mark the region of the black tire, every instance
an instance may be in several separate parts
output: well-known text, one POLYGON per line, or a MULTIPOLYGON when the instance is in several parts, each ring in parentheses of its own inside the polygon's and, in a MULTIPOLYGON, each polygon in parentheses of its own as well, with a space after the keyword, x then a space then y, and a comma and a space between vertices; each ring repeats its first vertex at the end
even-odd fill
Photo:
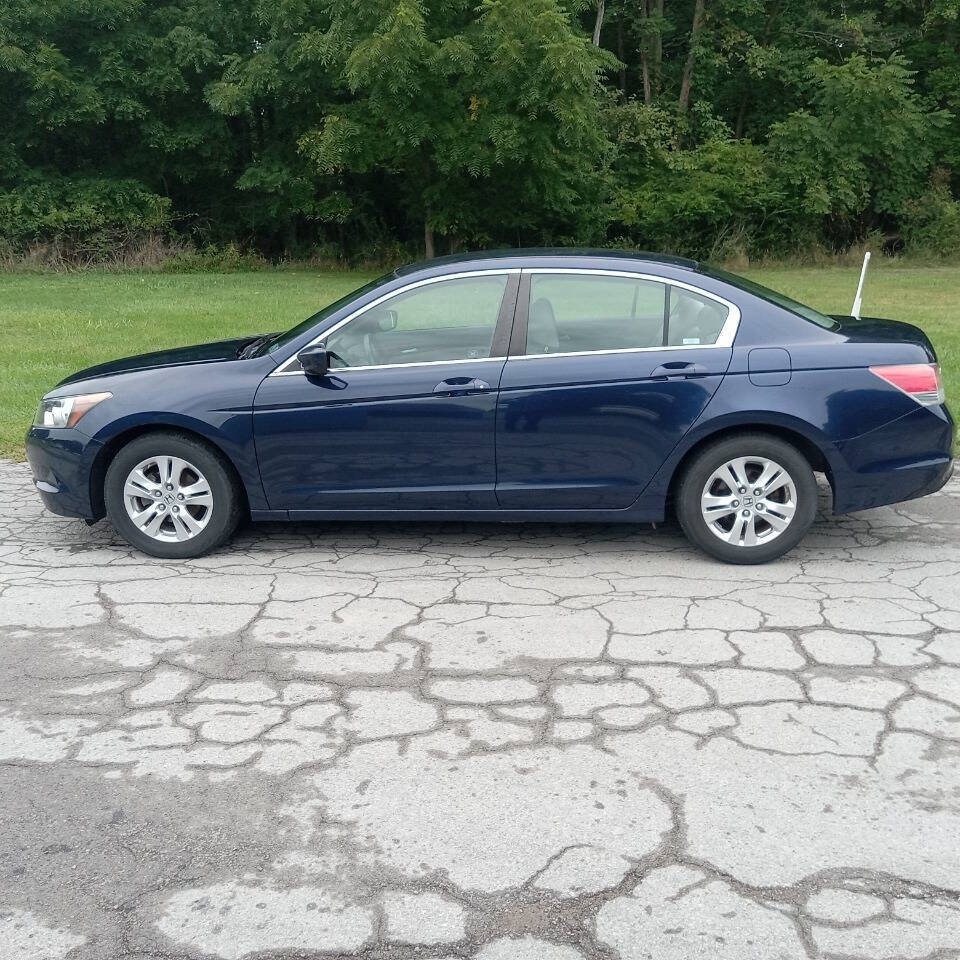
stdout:
POLYGON ((136 438, 120 449, 108 467, 104 483, 104 497, 106 514, 115 531, 137 549, 153 556, 169 559, 181 559, 199 557, 221 546, 232 536, 242 517, 244 501, 238 478, 221 454, 193 436, 179 432, 163 430, 149 433, 136 438), (207 481, 213 498, 209 518, 201 531, 186 540, 158 540, 141 531, 129 516, 125 505, 124 486, 131 470, 143 461, 154 456, 177 457, 196 467, 207 481))
MULTIPOLYGON (((687 467, 680 481, 676 503, 678 518, 684 532, 690 541, 708 554, 727 563, 742 564, 758 564, 779 558, 796 546, 807 532, 815 517, 818 497, 817 483, 810 463, 794 446, 769 434, 757 433, 742 433, 717 441, 697 453, 687 467), (701 497, 711 475, 729 461, 742 457, 760 457, 776 462, 791 476, 796 492, 795 512, 786 529, 770 540, 752 545, 727 542, 713 532, 701 513, 701 497)), ((755 515, 757 527, 766 531, 769 525, 760 512, 755 515)))

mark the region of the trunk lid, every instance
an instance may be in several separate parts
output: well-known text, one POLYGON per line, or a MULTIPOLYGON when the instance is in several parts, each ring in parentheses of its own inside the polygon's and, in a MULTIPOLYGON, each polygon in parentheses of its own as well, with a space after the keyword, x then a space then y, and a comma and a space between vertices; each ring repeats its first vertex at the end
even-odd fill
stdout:
POLYGON ((869 317, 858 318, 844 315, 830 315, 839 323, 839 328, 834 331, 845 337, 849 342, 862 343, 901 344, 905 346, 918 348, 924 352, 929 362, 936 362, 936 354, 932 343, 928 337, 920 328, 905 322, 881 318, 869 317))

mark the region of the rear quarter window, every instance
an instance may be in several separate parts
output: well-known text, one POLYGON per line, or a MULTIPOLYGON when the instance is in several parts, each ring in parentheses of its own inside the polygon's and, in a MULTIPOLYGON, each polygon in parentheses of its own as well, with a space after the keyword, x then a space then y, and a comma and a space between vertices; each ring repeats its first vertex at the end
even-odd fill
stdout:
POLYGON ((667 331, 666 346, 691 346, 716 344, 729 313, 727 306, 701 294, 682 288, 673 286, 670 290, 669 322, 667 331))

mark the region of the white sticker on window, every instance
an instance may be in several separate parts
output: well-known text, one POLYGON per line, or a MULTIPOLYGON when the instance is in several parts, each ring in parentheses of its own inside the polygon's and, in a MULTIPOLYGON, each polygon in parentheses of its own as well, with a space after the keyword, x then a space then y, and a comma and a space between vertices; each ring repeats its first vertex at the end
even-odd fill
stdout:
POLYGON ((682 338, 682 345, 699 345, 701 341, 700 342, 700 338, 682 338))

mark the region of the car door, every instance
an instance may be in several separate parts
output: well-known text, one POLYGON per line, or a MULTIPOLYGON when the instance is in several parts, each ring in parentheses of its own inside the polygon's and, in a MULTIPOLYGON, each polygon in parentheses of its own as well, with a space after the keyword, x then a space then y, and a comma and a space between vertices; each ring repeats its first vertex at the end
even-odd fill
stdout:
POLYGON ((288 510, 303 516, 328 510, 409 510, 478 509, 496 507, 494 450, 496 393, 507 350, 519 278, 518 271, 500 270, 421 279, 364 307, 315 339, 326 344, 332 366, 325 377, 307 377, 293 356, 263 381, 256 395, 253 414, 256 449, 266 496, 272 509, 288 510))
POLYGON ((618 271, 547 268, 523 272, 509 356, 502 375, 497 414, 497 500, 504 509, 616 509, 630 506, 713 396, 729 364, 739 315, 736 306, 694 286, 663 278, 618 271))

